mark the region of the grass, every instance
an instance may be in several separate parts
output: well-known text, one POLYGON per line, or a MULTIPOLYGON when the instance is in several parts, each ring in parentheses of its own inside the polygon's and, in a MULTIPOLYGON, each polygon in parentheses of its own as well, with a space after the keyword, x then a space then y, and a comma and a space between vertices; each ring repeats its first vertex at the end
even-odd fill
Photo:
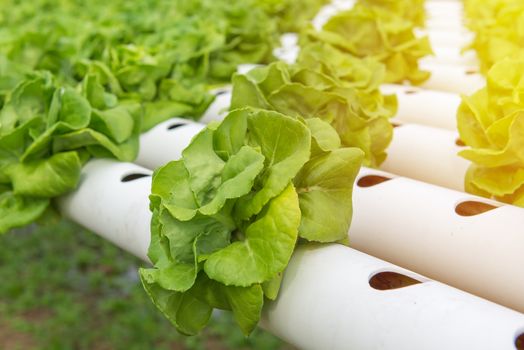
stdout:
POLYGON ((275 350, 292 348, 275 337, 258 329, 248 338, 244 337, 234 323, 229 313, 222 312, 214 314, 209 326, 202 335, 191 337, 182 336, 157 312, 142 289, 137 276, 137 268, 144 263, 94 235, 69 222, 62 221, 47 227, 35 227, 14 231, 0 238, 0 349, 7 350, 55 349, 59 350, 76 349, 104 350, 111 349, 139 350, 148 349, 246 349, 275 350))

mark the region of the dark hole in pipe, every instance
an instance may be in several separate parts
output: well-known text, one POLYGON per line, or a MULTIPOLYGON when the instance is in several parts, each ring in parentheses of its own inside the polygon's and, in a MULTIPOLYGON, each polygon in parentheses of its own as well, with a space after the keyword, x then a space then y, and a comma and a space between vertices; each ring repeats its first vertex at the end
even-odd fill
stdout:
POLYGON ((215 92, 215 96, 219 96, 227 93, 229 91, 227 90, 219 90, 215 92))
POLYGON ((472 216, 478 215, 489 211, 498 208, 497 206, 490 204, 482 202, 476 201, 467 201, 460 203, 456 206, 455 211, 458 215, 467 217, 472 216))
POLYGON ((121 178, 121 182, 128 182, 142 178, 150 176, 149 174, 136 173, 132 173, 127 175, 126 175, 121 178))
POLYGON ((391 180, 392 179, 384 176, 376 175, 367 175, 365 176, 360 178, 357 182, 357 186, 365 188, 374 186, 387 181, 391 180))
POLYGON ((517 337, 515 341, 515 345, 517 350, 524 350, 524 332, 517 337))
POLYGON ((421 283, 421 281, 415 279, 405 275, 395 272, 380 272, 371 277, 369 281, 369 285, 373 288, 377 290, 389 290, 398 289, 409 286, 421 283))
POLYGON ((187 123, 176 123, 169 125, 167 128, 167 130, 172 130, 182 126, 187 125, 187 123))
POLYGON ((420 91, 414 90, 407 90, 403 92, 408 95, 419 93, 418 92, 420 91))
POLYGON ((467 145, 459 138, 457 138, 455 142, 456 145, 460 147, 464 147, 467 145))
POLYGON ((397 128, 402 126, 402 124, 394 122, 391 122, 391 124, 393 128, 397 128))
POLYGON ((467 75, 479 74, 478 73, 480 72, 476 69, 468 69, 470 70, 466 70, 465 73, 467 75))

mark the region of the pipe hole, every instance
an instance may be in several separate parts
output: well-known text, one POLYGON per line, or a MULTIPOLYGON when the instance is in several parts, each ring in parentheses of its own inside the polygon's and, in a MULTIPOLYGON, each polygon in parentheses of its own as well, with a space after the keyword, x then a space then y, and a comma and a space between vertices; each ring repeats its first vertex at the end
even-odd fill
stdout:
POLYGON ((220 90, 215 91, 215 96, 219 96, 225 94, 229 93, 228 92, 228 90, 224 89, 220 90))
POLYGON ((469 69, 465 71, 466 76, 467 75, 472 75, 477 74, 480 72, 476 69, 469 69))
POLYGON ((490 204, 482 202, 476 201, 467 201, 460 203, 455 207, 455 211, 458 215, 467 217, 471 216, 475 216, 489 211, 498 208, 497 206, 490 204))
POLYGON ((374 289, 383 291, 388 290, 398 289, 417 284, 422 283, 421 281, 415 279, 405 275, 395 272, 386 271, 378 273, 371 277, 369 281, 369 285, 374 289))
POLYGON ((420 91, 414 90, 406 90, 405 89, 404 94, 409 95, 416 94, 420 91))
POLYGON ((515 341, 515 345, 517 350, 524 350, 524 332, 517 337, 515 341))
POLYGON ((179 122, 172 124, 167 127, 167 130, 173 130, 177 128, 182 126, 187 125, 187 123, 179 122))
POLYGON ((464 147, 467 145, 459 138, 458 138, 455 140, 455 144, 460 147, 464 147))
POLYGON ((394 122, 391 122, 391 124, 393 128, 397 128, 402 126, 402 124, 394 122))
POLYGON ((357 186, 365 188, 374 186, 387 181, 391 180, 392 179, 384 176, 376 175, 367 175, 365 176, 360 178, 357 182, 357 186))
POLYGON ((121 182, 128 182, 142 178, 151 176, 149 174, 137 173, 132 173, 127 175, 126 175, 121 178, 121 182))

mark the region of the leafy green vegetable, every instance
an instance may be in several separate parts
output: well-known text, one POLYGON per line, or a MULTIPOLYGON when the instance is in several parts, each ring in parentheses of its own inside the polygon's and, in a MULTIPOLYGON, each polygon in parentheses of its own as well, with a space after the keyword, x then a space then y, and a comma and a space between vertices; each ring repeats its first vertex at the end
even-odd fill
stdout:
POLYGON ((524 52, 522 42, 524 35, 524 2, 516 0, 489 0, 481 2, 477 0, 468 0, 466 3, 466 13, 469 19, 468 23, 469 27, 475 34, 475 38, 470 47, 475 50, 481 63, 481 69, 484 73, 488 72, 492 65, 506 57, 512 57, 521 56, 524 52))
POLYGON ((463 101, 459 108, 457 118, 461 139, 471 148, 461 151, 460 155, 473 162, 466 176, 466 188, 469 192, 488 197, 494 197, 499 200, 524 207, 524 102, 521 97, 524 86, 522 80, 521 73, 524 68, 524 59, 505 59, 495 64, 489 71, 487 77, 487 86, 469 97, 463 97, 463 101))
POLYGON ((245 108, 234 110, 217 126, 209 126, 196 136, 184 151, 181 160, 173 161, 156 170, 153 177, 151 200, 152 219, 149 255, 154 267, 139 270, 144 287, 155 304, 181 333, 195 334, 206 325, 214 308, 233 311, 236 321, 245 334, 249 334, 258 322, 265 298, 276 299, 282 275, 300 238, 311 241, 330 242, 338 241, 346 237, 352 213, 351 194, 353 183, 363 157, 362 151, 355 148, 340 148, 341 143, 336 132, 325 122, 317 118, 304 120, 299 116, 290 117, 280 113, 261 109, 245 108), (330 216, 330 223, 325 225, 325 214, 330 216))
POLYGON ((423 27, 425 23, 426 14, 424 6, 425 2, 424 0, 358 0, 358 3, 367 6, 380 8, 391 13, 408 20, 415 24, 416 26, 423 27))
POLYGON ((320 10, 322 6, 328 4, 330 0, 257 0, 258 4, 272 17, 277 18, 279 30, 283 33, 288 32, 299 32, 304 29, 320 10))
POLYGON ((360 58, 372 58, 386 65, 386 74, 385 81, 399 83, 407 80, 414 84, 419 84, 429 78, 429 72, 421 71, 418 66, 418 60, 423 57, 432 53, 428 38, 417 38, 413 32, 414 23, 390 12, 377 7, 370 7, 358 4, 353 9, 339 13, 331 18, 324 26, 321 31, 309 30, 303 39, 303 43, 314 42, 321 42, 330 44, 345 53, 360 58))
POLYGON ((382 66, 371 61, 348 60, 345 67, 336 64, 344 59, 337 55, 335 50, 326 46, 319 50, 316 46, 310 50, 305 50, 299 60, 300 64, 291 66, 281 62, 274 63, 268 66, 257 68, 244 75, 235 75, 233 79, 233 91, 231 109, 248 106, 277 111, 287 115, 308 119, 317 118, 331 125, 339 135, 343 146, 358 147, 365 152, 365 165, 378 166, 386 157, 386 149, 392 138, 392 127, 388 119, 396 113, 396 98, 392 96, 383 97, 377 89, 384 71, 382 66), (333 53, 330 60, 319 64, 316 58, 326 52, 333 53), (340 78, 331 76, 339 73, 340 78), (303 68, 309 65, 313 68, 303 68))
POLYGON ((137 104, 123 101, 119 105, 116 97, 104 91, 102 86, 94 76, 87 76, 78 90, 58 84, 49 73, 35 73, 30 73, 13 89, 6 94, 4 105, 0 112, 0 199, 0 232, 5 232, 12 228, 25 225, 39 218, 48 209, 51 199, 74 189, 79 181, 82 164, 90 157, 111 157, 126 161, 132 161, 137 154, 141 109, 137 104))
MULTIPOLYGON (((109 3, 98 0, 91 1, 88 6, 73 0, 54 1, 46 0, 35 0, 30 5, 13 3, 0 9, 0 53, 30 69, 49 70, 63 82, 74 86, 87 75, 96 75, 104 88, 121 99, 134 100, 143 104, 145 108, 143 128, 147 129, 166 119, 176 116, 198 118, 207 108, 214 98, 208 90, 215 85, 228 83, 240 63, 264 63, 272 60, 272 51, 278 43, 278 33, 276 19, 270 17, 261 7, 257 0, 234 2, 207 0, 190 1, 144 0, 132 1, 116 0, 109 3)), ((2 94, 3 78, 0 78, 0 102, 2 94)), ((0 74, 3 69, 0 62, 0 74)))

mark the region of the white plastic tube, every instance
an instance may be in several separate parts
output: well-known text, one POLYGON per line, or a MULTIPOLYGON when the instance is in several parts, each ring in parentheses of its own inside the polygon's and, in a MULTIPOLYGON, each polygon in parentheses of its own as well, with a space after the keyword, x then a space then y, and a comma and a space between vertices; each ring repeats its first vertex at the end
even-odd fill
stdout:
POLYGON ((81 181, 77 190, 70 194, 61 198, 58 202, 61 213, 67 217, 110 241, 119 247, 148 262, 147 251, 150 241, 149 232, 151 214, 148 209, 149 201, 148 197, 151 190, 151 170, 143 168, 131 163, 124 163, 108 160, 91 160, 83 168, 81 181), (126 177, 132 178, 145 175, 135 180, 125 181, 126 177))
MULTIPOLYGON (((458 349, 473 348, 477 350, 514 350, 515 339, 524 329, 524 315, 423 277, 341 245, 301 247, 293 257, 285 274, 278 299, 266 305, 263 315, 265 327, 282 338, 302 349, 382 349, 386 350, 411 349, 458 349)), ((147 196, 151 178, 145 177, 122 182, 131 172, 146 173, 145 169, 127 164, 101 160, 90 161, 83 171, 83 179, 78 189, 61 200, 60 207, 66 215, 141 258, 146 259, 150 217, 147 196)))
POLYGON ((433 50, 436 56, 429 56, 421 60, 421 63, 425 62, 439 64, 439 63, 444 64, 455 65, 469 67, 474 66, 474 67, 478 66, 479 62, 476 55, 473 51, 469 51, 462 53, 460 47, 454 47, 433 45, 433 50))
POLYGON ((456 130, 456 113, 461 101, 460 95, 441 91, 430 90, 404 85, 386 84, 381 86, 382 93, 387 94, 396 94, 398 101, 398 111, 393 122, 413 123, 432 126, 452 130, 456 130))
POLYGON ((478 67, 464 67, 464 66, 421 61, 420 68, 431 72, 430 78, 420 86, 432 90, 438 90, 461 94, 471 94, 482 88, 486 85, 486 80, 479 72, 478 67))
POLYGON ((353 196, 354 214, 349 237, 354 248, 461 289, 520 311, 524 313, 524 279, 521 272, 524 267, 524 255, 521 250, 524 245, 524 209, 491 201, 486 199, 369 169, 363 169, 358 176, 353 196))
POLYGON ((485 301, 433 281, 428 281, 380 260, 341 246, 331 246, 322 248, 298 249, 284 274, 283 287, 277 301, 268 305, 264 311, 265 326, 273 333, 301 349, 308 350, 329 349, 390 350, 461 350, 466 349, 515 350, 515 338, 522 328, 523 315, 503 308, 497 309, 485 301), (383 271, 395 271, 426 282, 394 290, 376 290, 371 287, 369 281, 372 276, 383 271))
POLYGON ((422 36, 427 35, 433 48, 438 47, 450 47, 455 48, 459 50, 467 46, 472 42, 473 38, 473 34, 469 32, 461 33, 456 33, 451 31, 433 30, 417 30, 417 36, 422 36))
POLYGON ((381 169, 394 174, 407 177, 432 184, 460 191, 464 191, 464 178, 470 162, 456 155, 462 148, 458 133, 449 130, 414 124, 406 124, 394 128, 393 140, 387 151, 388 155, 386 161, 382 164, 381 169))
MULTIPOLYGON (((524 259, 521 249, 524 244, 522 229, 524 225, 524 209, 511 206, 504 206, 483 214, 464 217, 455 212, 464 204, 466 213, 468 203, 474 207, 478 203, 493 203, 484 199, 405 178, 397 178, 393 175, 365 168, 360 172, 354 194, 354 214, 350 234, 351 245, 367 253, 411 269, 435 279, 524 312, 524 279, 520 277, 524 259), (390 181, 383 183, 374 180, 373 176, 390 181)), ((142 142, 142 152, 147 155, 151 168, 167 163, 174 158, 167 152, 158 152, 154 143, 170 145, 170 138, 178 139, 185 130, 180 127, 166 132, 165 124, 149 130, 148 142, 142 142)), ((443 141, 428 131, 420 136, 427 141, 443 141)), ((421 129, 415 128, 415 133, 421 129)), ((434 173, 439 174, 438 168, 434 173)))

